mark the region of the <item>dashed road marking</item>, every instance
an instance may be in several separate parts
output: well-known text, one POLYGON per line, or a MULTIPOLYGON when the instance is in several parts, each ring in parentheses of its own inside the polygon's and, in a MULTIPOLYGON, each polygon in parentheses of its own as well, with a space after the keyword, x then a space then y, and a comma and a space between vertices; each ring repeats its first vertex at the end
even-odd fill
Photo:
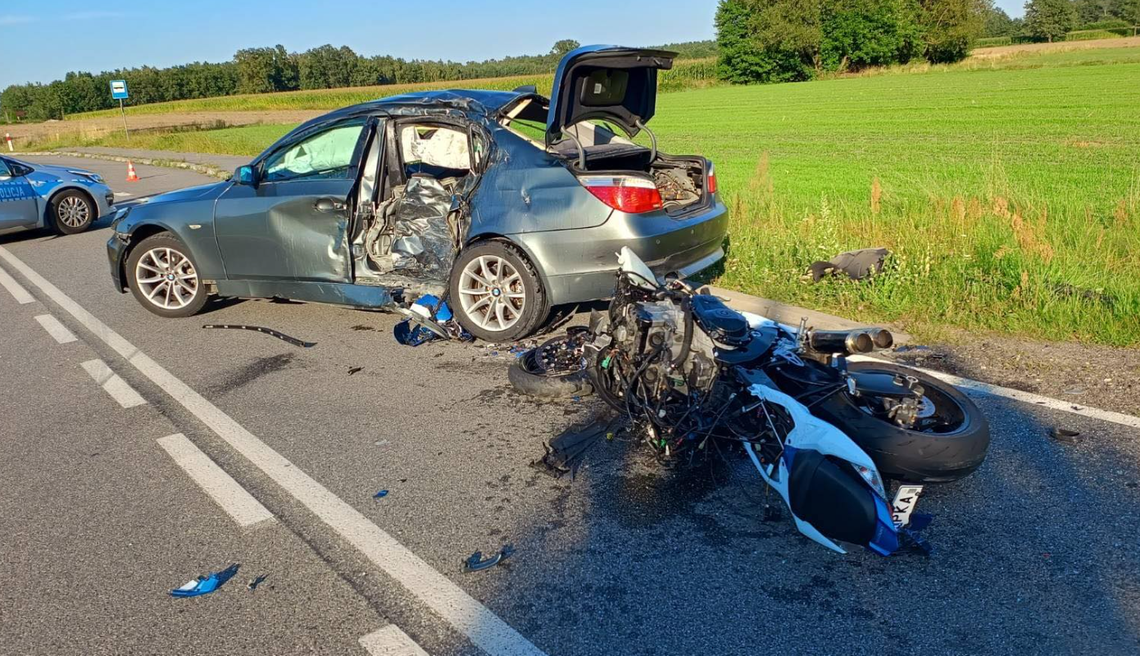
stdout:
POLYGON ((114 192, 114 197, 117 198, 122 198, 129 197, 133 194, 126 192, 114 192))
POLYGON ((116 352, 307 508, 329 527, 484 652, 497 656, 546 656, 542 651, 482 604, 371 521, 355 508, 331 492, 160 365, 65 294, 1 245, 0 256, 52 300, 116 352))
POLYGON ((158 443, 190 477, 197 484, 242 527, 247 527, 274 519, 274 515, 187 438, 181 432, 157 440, 158 443))
POLYGON ((129 408, 147 403, 129 384, 111 370, 102 360, 94 359, 80 364, 96 382, 123 408, 129 408))
POLYGON ((18 303, 23 304, 33 303, 35 300, 31 294, 4 270, 0 268, 0 284, 8 290, 18 303))
POLYGON ((389 624, 383 628, 359 638, 359 643, 373 656, 429 656, 426 652, 395 624, 389 624))
POLYGON ((64 344, 78 341, 72 332, 68 329, 53 316, 49 314, 35 316, 35 320, 44 328, 46 332, 60 344, 64 344))

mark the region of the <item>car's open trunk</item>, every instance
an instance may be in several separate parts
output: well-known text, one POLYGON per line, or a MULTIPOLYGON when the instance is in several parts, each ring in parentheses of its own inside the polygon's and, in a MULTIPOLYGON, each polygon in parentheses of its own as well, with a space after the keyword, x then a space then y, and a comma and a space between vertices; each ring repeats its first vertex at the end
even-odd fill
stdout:
POLYGON ((612 173, 625 175, 640 174, 652 179, 660 194, 666 211, 672 215, 681 215, 704 208, 712 197, 705 191, 709 173, 707 160, 703 157, 669 155, 625 140, 596 125, 584 123, 575 126, 574 135, 581 145, 581 150, 571 138, 558 143, 553 148, 555 153, 566 159, 571 170, 576 173, 612 173))

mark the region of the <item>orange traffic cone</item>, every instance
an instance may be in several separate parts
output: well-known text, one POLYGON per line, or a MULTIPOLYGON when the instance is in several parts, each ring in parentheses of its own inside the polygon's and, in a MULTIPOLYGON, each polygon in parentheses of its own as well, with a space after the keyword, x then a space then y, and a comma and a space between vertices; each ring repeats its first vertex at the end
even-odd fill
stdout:
POLYGON ((132 162, 128 160, 127 178, 126 179, 127 182, 135 182, 141 179, 138 177, 132 162))

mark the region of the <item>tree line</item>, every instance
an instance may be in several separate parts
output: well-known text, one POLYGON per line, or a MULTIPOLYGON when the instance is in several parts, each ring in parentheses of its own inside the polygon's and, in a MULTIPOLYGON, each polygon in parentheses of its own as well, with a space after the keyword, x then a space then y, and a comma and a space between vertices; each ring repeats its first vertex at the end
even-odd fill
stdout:
MULTIPOLYGON (((118 103, 110 98, 110 80, 126 79, 131 97, 130 104, 140 104, 240 94, 443 81, 551 73, 563 55, 580 45, 574 40, 559 40, 547 54, 517 56, 462 63, 449 61, 409 60, 384 55, 369 57, 361 56, 346 46, 325 45, 300 53, 289 52, 282 46, 240 49, 228 63, 194 63, 164 68, 146 66, 98 73, 70 72, 62 79, 47 84, 33 83, 10 85, 0 95, 0 119, 35 121, 61 118, 66 115, 115 107, 118 103)), ((670 44, 661 47, 679 52, 679 59, 716 56, 715 41, 670 44)))
POLYGON ((718 42, 720 51, 718 68, 721 78, 737 83, 797 81, 811 79, 823 72, 854 71, 868 67, 904 63, 919 59, 938 63, 958 61, 968 54, 971 42, 981 33, 987 9, 991 7, 991 0, 721 0, 716 16, 718 42))
POLYGON ((1079 26, 1091 29, 1113 29, 1140 24, 1140 0, 1028 0, 1025 19, 1013 20, 989 0, 720 0, 716 16, 717 42, 719 47, 718 76, 733 83, 801 81, 816 78, 820 73, 854 71, 865 68, 924 60, 934 63, 949 63, 964 59, 979 36, 1025 35, 1026 40, 1052 41, 1079 26))
POLYGON ((999 8, 991 7, 985 20, 983 34, 987 37, 1021 37, 1027 40, 1053 41, 1074 30, 1124 30, 1140 25, 1140 0, 1031 0, 1025 4, 1025 18, 1012 18, 999 8))

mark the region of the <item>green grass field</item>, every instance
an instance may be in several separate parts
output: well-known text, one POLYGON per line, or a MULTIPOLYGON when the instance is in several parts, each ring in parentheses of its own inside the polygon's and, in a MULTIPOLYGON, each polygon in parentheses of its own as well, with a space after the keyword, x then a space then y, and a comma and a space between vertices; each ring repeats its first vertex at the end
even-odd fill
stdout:
MULTIPOLYGON (((704 154, 716 163, 721 189, 733 212, 729 259, 718 282, 744 291, 866 320, 899 321, 920 334, 933 334, 942 325, 1053 339, 1076 339, 1116 345, 1140 346, 1140 49, 1106 49, 1030 55, 944 67, 901 67, 863 76, 784 85, 712 88, 660 95, 653 127, 666 152, 704 154), (873 282, 855 283, 836 279, 812 286, 799 280, 809 263, 848 249, 883 245, 895 253, 888 271, 873 282)), ((253 155, 292 127, 267 125, 202 132, 143 136, 141 147, 253 155)), ((348 96, 333 95, 313 104, 322 108, 347 104, 348 96)), ((103 145, 124 145, 112 136, 103 145)))

